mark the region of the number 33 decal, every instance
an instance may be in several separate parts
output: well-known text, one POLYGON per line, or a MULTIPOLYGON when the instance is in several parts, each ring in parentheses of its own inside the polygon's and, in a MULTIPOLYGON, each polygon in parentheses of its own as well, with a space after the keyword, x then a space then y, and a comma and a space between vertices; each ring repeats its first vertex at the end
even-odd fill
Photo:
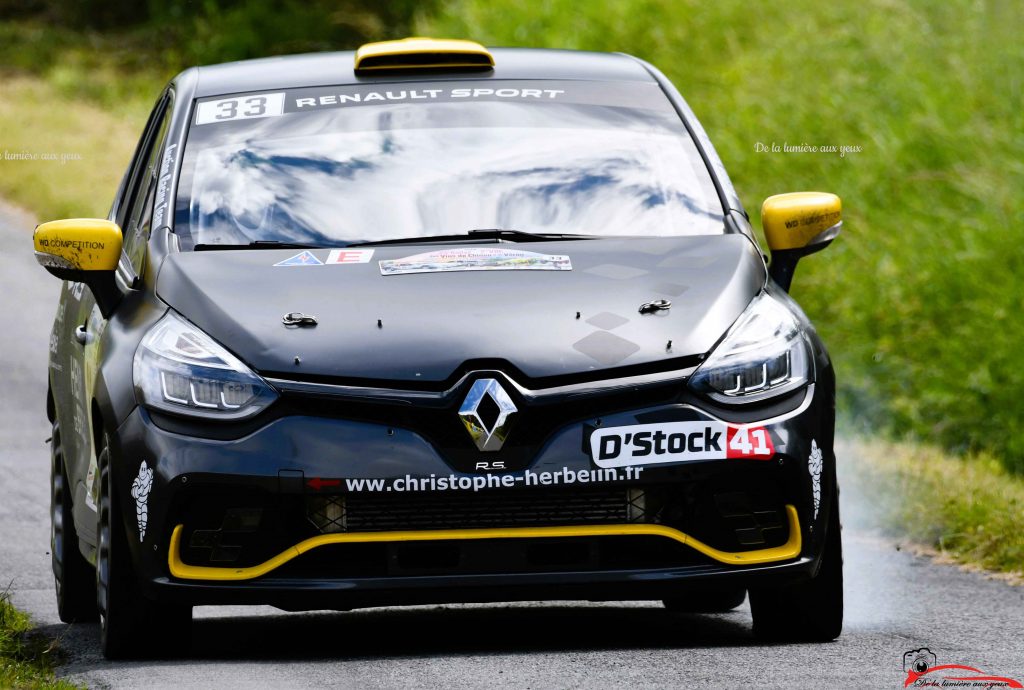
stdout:
POLYGON ((283 111, 284 93, 271 93, 250 96, 246 96, 203 102, 198 105, 196 119, 196 124, 200 125, 244 119, 280 116, 283 111))
POLYGON ((229 120, 241 118, 260 117, 265 115, 267 111, 267 96, 254 96, 240 99, 232 99, 222 100, 217 102, 217 112, 215 116, 216 120, 229 120), (241 112, 238 110, 241 104, 241 112))

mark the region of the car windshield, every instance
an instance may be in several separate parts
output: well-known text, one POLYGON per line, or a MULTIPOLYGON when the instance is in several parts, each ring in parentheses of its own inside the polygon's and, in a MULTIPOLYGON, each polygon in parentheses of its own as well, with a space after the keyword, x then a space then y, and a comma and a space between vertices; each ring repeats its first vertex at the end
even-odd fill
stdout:
POLYGON ((301 243, 322 246, 467 233, 470 229, 499 228, 527 233, 626 236, 674 236, 724 233, 723 212, 710 175, 676 111, 656 84, 575 82, 490 81, 363 85, 260 93, 200 100, 195 110, 184 155, 175 214, 175 230, 187 245, 245 245, 256 242, 301 243))

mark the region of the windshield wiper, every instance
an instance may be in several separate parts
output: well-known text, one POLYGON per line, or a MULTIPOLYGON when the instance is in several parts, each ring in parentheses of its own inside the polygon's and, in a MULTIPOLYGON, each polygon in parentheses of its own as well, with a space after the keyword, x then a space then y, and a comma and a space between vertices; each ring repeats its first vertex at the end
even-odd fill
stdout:
POLYGON ((439 243, 450 242, 457 243, 470 241, 487 240, 514 242, 541 242, 569 240, 595 239, 599 236, 574 234, 534 233, 511 229, 489 228, 473 229, 465 233, 400 238, 350 243, 346 246, 367 246, 399 244, 439 243))
MULTIPOLYGON (((408 237, 380 240, 360 241, 336 245, 353 247, 397 244, 486 242, 490 241, 503 242, 546 242, 550 241, 595 239, 599 236, 591 235, 543 233, 533 233, 511 229, 472 229, 465 233, 414 237, 408 237)), ((316 249, 325 247, 320 244, 289 242, 274 240, 257 240, 247 244, 200 243, 193 247, 193 251, 206 251, 256 249, 316 249)))
POLYGON ((246 244, 234 244, 204 243, 196 244, 193 248, 194 251, 237 250, 241 249, 313 249, 322 248, 322 245, 305 243, 288 242, 273 240, 257 240, 246 244))

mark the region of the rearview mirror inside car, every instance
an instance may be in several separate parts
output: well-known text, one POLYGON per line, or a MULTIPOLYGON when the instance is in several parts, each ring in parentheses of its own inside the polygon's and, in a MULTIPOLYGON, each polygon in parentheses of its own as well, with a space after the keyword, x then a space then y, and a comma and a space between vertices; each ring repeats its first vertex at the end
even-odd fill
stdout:
POLYGON ((771 196, 765 200, 762 206, 762 222, 765 234, 772 256, 769 274, 783 289, 788 291, 799 259, 822 249, 830 244, 840 232, 842 224, 842 206, 840 197, 834 194, 821 192, 798 192, 771 196))
POLYGON ((117 224, 107 220, 97 219, 68 219, 44 223, 37 226, 33 234, 36 260, 52 274, 64 280, 85 283, 92 291, 104 317, 109 317, 122 295, 115 281, 115 274, 122 251, 122 232, 117 224))

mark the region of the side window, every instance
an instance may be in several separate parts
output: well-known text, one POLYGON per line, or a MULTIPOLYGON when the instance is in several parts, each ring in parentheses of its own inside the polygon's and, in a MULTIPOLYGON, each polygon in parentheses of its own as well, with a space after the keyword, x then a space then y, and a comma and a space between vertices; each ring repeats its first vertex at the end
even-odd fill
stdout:
POLYGON ((138 155, 129 185, 128 193, 120 213, 124 240, 123 250, 135 272, 141 273, 146 244, 149 238, 153 206, 153 194, 159 174, 160 159, 169 124, 171 108, 169 99, 165 99, 158 108, 163 108, 162 112, 158 112, 147 133, 148 137, 143 143, 138 155))
POLYGON ((164 94, 151 112, 146 124, 118 190, 111 217, 120 227, 124 228, 127 221, 126 214, 134 197, 134 190, 138 185, 141 171, 148 156, 149 148, 148 144, 152 141, 152 134, 159 128, 159 124, 166 110, 168 98, 164 94))

